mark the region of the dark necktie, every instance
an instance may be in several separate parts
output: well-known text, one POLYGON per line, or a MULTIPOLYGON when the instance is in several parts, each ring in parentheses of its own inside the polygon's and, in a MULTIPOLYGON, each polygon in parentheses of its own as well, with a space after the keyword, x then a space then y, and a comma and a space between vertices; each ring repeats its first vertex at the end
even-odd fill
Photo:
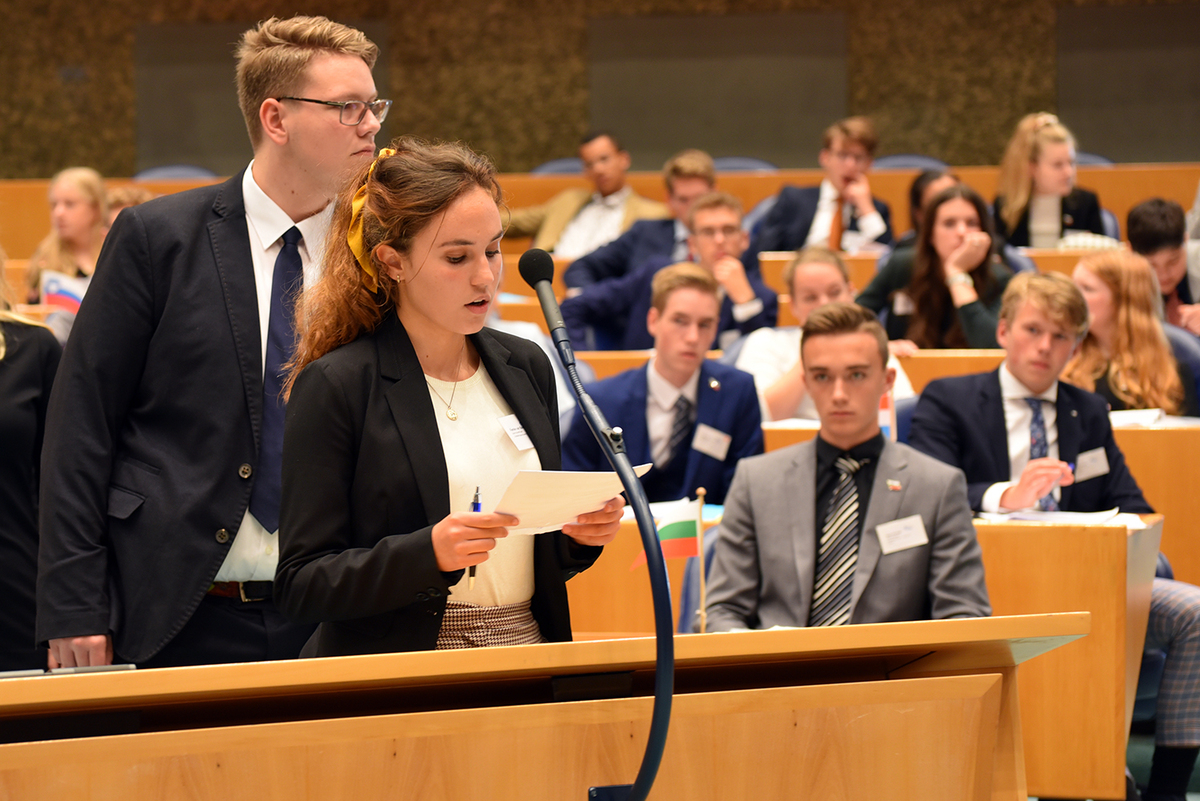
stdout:
POLYGON ((272 282, 269 323, 263 384, 263 408, 259 462, 250 502, 250 511, 268 533, 278 530, 281 493, 281 474, 284 419, 284 403, 282 397, 285 366, 292 356, 295 342, 293 320, 294 300, 303 279, 303 268, 298 246, 302 235, 295 226, 283 234, 283 246, 276 259, 272 282))
MULTIPOLYGON (((1032 416, 1030 429, 1031 434, 1030 460, 1044 458, 1048 455, 1048 443, 1042 407, 1042 398, 1025 398, 1031 410, 1032 416)), ((1059 507, 1051 492, 1039 500, 1039 507, 1045 511, 1058 511, 1059 507)))
POLYGON ((693 404, 685 396, 680 394, 674 406, 675 416, 669 440, 669 454, 667 464, 671 464, 675 459, 690 448, 689 436, 692 429, 692 416, 693 404))
POLYGON ((859 543, 859 502, 855 475, 864 463, 843 455, 837 461, 838 478, 826 517, 819 543, 812 604, 808 624, 812 627, 842 625, 849 622, 851 601, 859 543))

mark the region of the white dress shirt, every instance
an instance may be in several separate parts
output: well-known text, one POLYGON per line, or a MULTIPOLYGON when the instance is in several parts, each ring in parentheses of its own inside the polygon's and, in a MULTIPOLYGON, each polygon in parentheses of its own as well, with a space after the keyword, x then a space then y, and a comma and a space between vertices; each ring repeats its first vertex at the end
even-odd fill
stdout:
POLYGON ((564 228, 554 246, 554 256, 569 259, 577 259, 616 239, 620 234, 625 215, 625 205, 632 192, 630 185, 605 197, 595 192, 591 199, 564 228))
POLYGON ((674 244, 672 252, 672 260, 676 263, 688 260, 690 253, 689 239, 690 233, 685 223, 679 220, 674 220, 674 244))
MULTIPOLYGON (((304 286, 309 286, 320 273, 320 262, 313 256, 320 253, 331 222, 333 203, 320 212, 296 224, 253 180, 253 160, 243 175, 242 188, 256 289, 260 326, 261 353, 260 368, 265 369, 271 297, 275 260, 282 248, 282 235, 295 225, 303 235, 299 247, 304 276, 304 286)), ((226 558, 215 577, 215 581, 271 581, 274 577, 278 559, 277 532, 268 532, 247 509, 226 558)))
MULTIPOLYGON (((1011 481, 995 483, 986 490, 981 503, 982 510, 986 512, 1006 512, 1015 510, 1001 507, 999 501, 1005 490, 1017 484, 1023 471, 1030 460, 1032 412, 1026 398, 1037 397, 1047 402, 1041 404, 1047 440, 1047 458, 1058 459, 1057 414, 1057 381, 1043 393, 1034 393, 1011 374, 1005 361, 998 370, 1006 425, 1011 481)), ((1055 499, 1059 500, 1061 496, 1060 488, 1055 487, 1052 492, 1055 499)))
POLYGON ((1033 195, 1029 203, 1029 224, 1030 246, 1034 248, 1055 248, 1063 234, 1062 197, 1055 195, 1033 195))
POLYGON ((654 356, 647 365, 647 407, 646 412, 647 430, 652 460, 656 466, 663 467, 670 458, 670 438, 676 416, 675 405, 680 395, 686 397, 696 409, 699 375, 700 371, 698 368, 680 389, 674 386, 656 370, 654 356))
POLYGON ((854 206, 848 201, 842 202, 843 224, 843 233, 841 243, 829 244, 829 238, 839 195, 833 184, 826 179, 821 182, 817 209, 805 243, 806 246, 821 245, 848 252, 855 252, 885 233, 888 227, 877 210, 857 218, 857 231, 850 230, 850 223, 854 206))

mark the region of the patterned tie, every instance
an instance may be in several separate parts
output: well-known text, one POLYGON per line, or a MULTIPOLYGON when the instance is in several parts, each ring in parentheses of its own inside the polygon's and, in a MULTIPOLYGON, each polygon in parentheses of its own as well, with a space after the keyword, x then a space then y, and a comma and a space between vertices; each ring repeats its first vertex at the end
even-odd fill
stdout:
POLYGON ((681 393, 674 404, 675 416, 669 440, 668 465, 685 450, 684 445, 690 450, 689 436, 693 425, 693 404, 681 393))
POLYGON ((274 266, 263 388, 262 432, 258 467, 250 502, 250 510, 258 522, 269 532, 275 532, 279 526, 284 409, 282 394, 284 379, 284 367, 291 357, 294 349, 294 330, 292 316, 295 294, 302 284, 303 268, 298 246, 301 239, 301 232, 294 226, 282 235, 283 245, 274 266))
POLYGON ((851 600, 859 543, 859 505, 855 474, 865 463, 843 455, 837 461, 838 478, 826 517, 819 544, 812 604, 808 623, 812 627, 842 625, 849 622, 851 600))
MULTIPOLYGON (((1030 407, 1032 414, 1030 459, 1045 458, 1048 454, 1048 444, 1042 407, 1042 398, 1026 398, 1025 400, 1030 407)), ((1059 507, 1051 492, 1039 500, 1039 507, 1045 511, 1058 511, 1059 507)))

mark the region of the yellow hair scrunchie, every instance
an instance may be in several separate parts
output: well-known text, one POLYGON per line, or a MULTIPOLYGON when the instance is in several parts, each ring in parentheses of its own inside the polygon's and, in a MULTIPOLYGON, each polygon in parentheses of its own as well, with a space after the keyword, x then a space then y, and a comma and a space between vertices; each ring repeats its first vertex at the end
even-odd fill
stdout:
POLYGON ((396 151, 390 148, 382 148, 370 167, 363 185, 358 188, 352 200, 352 214, 347 234, 347 243, 365 274, 363 282, 373 292, 379 292, 378 272, 371 258, 371 254, 367 252, 363 238, 363 211, 367 196, 367 185, 379 160, 394 155, 396 151))

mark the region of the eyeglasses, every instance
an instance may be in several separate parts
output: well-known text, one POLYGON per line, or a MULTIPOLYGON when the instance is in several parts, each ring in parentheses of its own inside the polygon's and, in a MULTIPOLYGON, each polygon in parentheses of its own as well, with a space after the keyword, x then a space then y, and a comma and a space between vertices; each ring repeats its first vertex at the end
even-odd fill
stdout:
POLYGON ((726 239, 730 239, 739 233, 742 229, 738 226, 726 226, 722 227, 708 227, 700 228, 695 231, 695 235, 699 238, 710 239, 714 239, 719 235, 726 239))
POLYGON ((378 99, 370 102, 356 101, 327 101, 300 97, 282 96, 273 99, 278 100, 290 100, 325 105, 340 108, 340 123, 349 126, 356 126, 360 124, 369 110, 380 124, 384 121, 393 102, 392 100, 378 99))

